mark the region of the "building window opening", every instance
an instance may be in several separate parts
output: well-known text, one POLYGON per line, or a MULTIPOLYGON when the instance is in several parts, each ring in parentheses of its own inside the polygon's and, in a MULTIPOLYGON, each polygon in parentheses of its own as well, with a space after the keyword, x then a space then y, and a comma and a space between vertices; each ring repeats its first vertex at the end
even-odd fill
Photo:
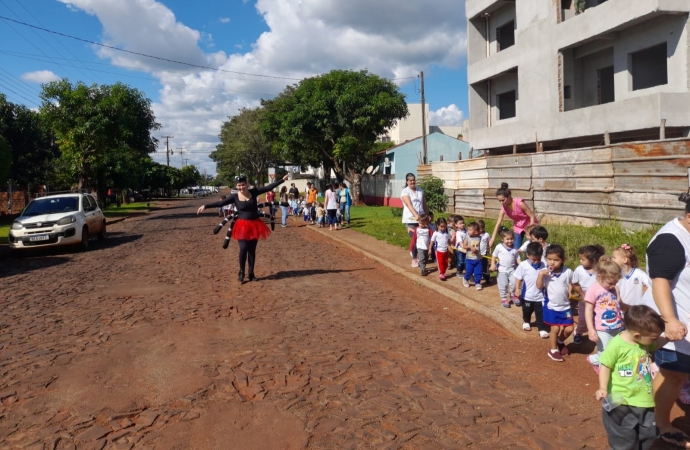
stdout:
POLYGON ((609 66, 598 70, 598 104, 610 103, 615 101, 614 76, 614 66, 609 66))
POLYGON ((567 85, 568 86, 564 86, 564 99, 571 99, 572 97, 571 86, 567 85))
POLYGON ((667 43, 662 44, 630 54, 633 91, 668 84, 667 52, 667 43))
POLYGON ((497 28, 496 33, 497 43, 498 47, 498 51, 504 50, 514 45, 515 44, 515 40, 514 21, 510 21, 504 25, 497 28))
POLYGON ((509 119, 516 117, 516 91, 512 90, 498 95, 497 100, 499 116, 499 120, 509 119))

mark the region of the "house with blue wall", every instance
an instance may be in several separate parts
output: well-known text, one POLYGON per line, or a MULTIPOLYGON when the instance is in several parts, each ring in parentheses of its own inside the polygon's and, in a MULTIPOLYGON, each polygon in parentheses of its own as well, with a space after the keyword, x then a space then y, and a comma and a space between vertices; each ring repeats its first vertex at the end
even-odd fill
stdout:
MULTIPOLYGON (((379 154, 378 169, 374 175, 365 175, 362 181, 362 189, 364 200, 368 205, 380 205, 402 207, 402 203, 399 197, 402 190, 405 186, 405 177, 408 172, 417 175, 417 167, 420 163, 420 156, 423 152, 423 139, 420 137, 391 148, 379 154)), ((438 132, 427 135, 427 157, 429 162, 444 161, 453 161, 469 159, 470 149, 469 143, 438 132)))
MULTIPOLYGON (((393 175, 393 179, 404 179, 407 173, 417 173, 417 167, 420 163, 420 156, 423 152, 423 138, 419 137, 396 146, 383 152, 379 167, 378 173, 386 175, 393 175)), ((469 159, 470 147, 469 143, 438 132, 427 135, 427 156, 429 162, 444 161, 453 161, 469 159)))

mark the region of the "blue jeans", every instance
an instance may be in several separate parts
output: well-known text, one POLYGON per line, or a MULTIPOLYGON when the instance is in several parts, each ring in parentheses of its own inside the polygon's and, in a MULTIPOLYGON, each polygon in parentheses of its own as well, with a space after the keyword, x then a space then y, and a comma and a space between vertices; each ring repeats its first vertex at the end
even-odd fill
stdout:
POLYGON ((340 203, 340 208, 342 216, 344 222, 350 223, 350 206, 345 203, 340 203))
POLYGON ((525 234, 524 231, 520 233, 514 232, 514 239, 513 248, 518 249, 522 246, 523 240, 525 234))
POLYGON ((466 268, 466 272, 464 276, 464 280, 469 280, 472 275, 474 275, 475 285, 481 285, 482 277, 482 261, 483 257, 478 259, 465 259, 466 268))
POLYGON ((288 207, 286 206, 281 206, 281 220, 283 227, 284 225, 285 227, 288 214, 288 207))
POLYGON ((456 264, 457 272, 458 276, 461 276, 463 271, 465 270, 465 266, 466 254, 457 249, 456 249, 455 253, 456 257, 456 264))

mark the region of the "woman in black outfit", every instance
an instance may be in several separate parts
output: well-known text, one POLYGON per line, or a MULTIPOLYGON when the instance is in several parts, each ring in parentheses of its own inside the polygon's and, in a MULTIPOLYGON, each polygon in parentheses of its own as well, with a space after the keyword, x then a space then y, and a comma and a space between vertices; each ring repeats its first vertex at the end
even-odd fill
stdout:
POLYGON ((245 262, 249 259, 249 270, 248 275, 250 282, 258 279, 254 276, 255 257, 258 240, 267 238, 271 231, 258 216, 258 207, 257 198, 260 194, 265 193, 274 189, 288 179, 289 175, 280 180, 263 187, 249 189, 246 177, 241 174, 236 180, 237 193, 231 194, 224 200, 201 206, 196 213, 199 214, 207 208, 217 208, 233 203, 238 213, 238 218, 232 230, 232 237, 239 243, 239 268, 238 281, 243 282, 245 277, 245 262))

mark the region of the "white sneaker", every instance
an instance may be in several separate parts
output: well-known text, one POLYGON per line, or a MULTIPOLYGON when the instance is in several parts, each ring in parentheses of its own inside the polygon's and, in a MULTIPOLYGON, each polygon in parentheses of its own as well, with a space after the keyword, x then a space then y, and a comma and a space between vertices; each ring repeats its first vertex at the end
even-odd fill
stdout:
POLYGON ((525 331, 531 331, 531 327, 529 323, 523 323, 522 328, 525 331))
POLYGON ((411 267, 415 267, 413 268, 419 267, 419 263, 418 259, 414 258, 411 262, 411 267))
POLYGON ((539 331, 539 334, 542 339, 546 339, 549 338, 549 333, 545 331, 541 330, 543 331, 539 331))
POLYGON ((467 280, 463 278, 463 286, 467 288, 471 287, 470 286, 468 280, 467 280))
POLYGON ((476 284, 476 289, 477 291, 481 291, 483 288, 481 284, 476 284))

